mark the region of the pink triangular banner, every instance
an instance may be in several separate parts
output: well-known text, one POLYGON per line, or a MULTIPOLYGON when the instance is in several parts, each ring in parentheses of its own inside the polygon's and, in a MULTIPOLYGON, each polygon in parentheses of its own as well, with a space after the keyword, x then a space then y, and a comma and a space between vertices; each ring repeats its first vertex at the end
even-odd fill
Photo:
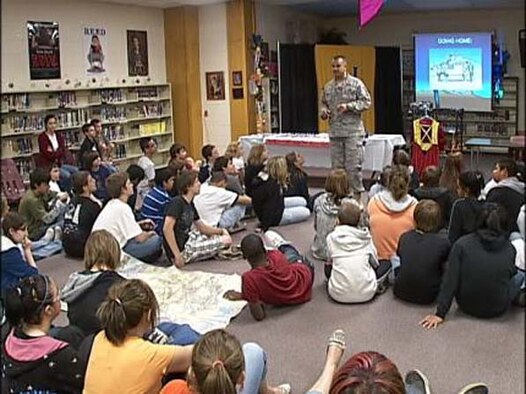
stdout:
POLYGON ((360 20, 360 27, 363 27, 376 17, 380 11, 384 3, 384 0, 360 0, 359 3, 360 10, 359 14, 360 20))

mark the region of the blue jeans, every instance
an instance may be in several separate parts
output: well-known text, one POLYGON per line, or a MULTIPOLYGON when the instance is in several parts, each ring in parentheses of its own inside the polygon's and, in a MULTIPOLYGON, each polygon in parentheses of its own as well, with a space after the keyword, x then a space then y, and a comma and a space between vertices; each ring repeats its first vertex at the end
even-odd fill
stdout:
POLYGON ((191 328, 188 324, 184 324, 180 325, 175 323, 167 322, 163 322, 156 327, 168 336, 168 344, 181 346, 192 345, 198 341, 201 335, 191 328))
POLYGON ((132 256, 138 259, 147 263, 153 263, 161 256, 162 252, 162 240, 160 236, 156 234, 143 242, 139 242, 134 239, 129 240, 123 248, 123 251, 132 256))
POLYGON ((230 229, 245 216, 246 206, 237 204, 225 210, 222 214, 218 224, 218 227, 226 229, 230 229))
POLYGON ((306 257, 302 256, 296 248, 290 244, 283 244, 278 247, 278 250, 285 255, 285 256, 290 263, 299 263, 303 264, 307 266, 311 272, 312 278, 312 284, 314 281, 314 276, 315 270, 314 266, 311 261, 309 261, 306 257))
POLYGON ((60 176, 59 185, 61 189, 62 190, 67 192, 71 191, 72 187, 72 182, 71 178, 73 174, 79 171, 79 169, 75 166, 66 164, 62 164, 64 165, 61 165, 59 170, 60 172, 60 176))
POLYGON ((261 385, 265 382, 267 371, 267 356, 265 351, 256 343, 246 343, 242 346, 245 362, 245 379, 243 387, 239 394, 252 394, 259 393, 261 385))
POLYGON ((510 299, 509 300, 510 304, 511 304, 519 294, 525 282, 525 274, 523 271, 517 270, 517 273, 510 279, 509 286, 509 295, 510 299))
POLYGON ((307 201, 302 197, 284 197, 284 206, 285 206, 279 226, 280 225, 284 225, 301 222, 307 220, 309 217, 311 212, 307 207, 307 201))

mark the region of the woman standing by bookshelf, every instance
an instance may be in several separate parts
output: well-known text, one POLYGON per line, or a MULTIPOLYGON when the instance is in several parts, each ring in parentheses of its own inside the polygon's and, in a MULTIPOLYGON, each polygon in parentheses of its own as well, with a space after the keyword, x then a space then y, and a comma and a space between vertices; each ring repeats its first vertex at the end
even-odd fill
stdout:
POLYGON ((71 190, 71 176, 78 171, 77 167, 66 163, 67 150, 63 136, 57 133, 56 134, 57 120, 55 114, 47 114, 44 120, 45 131, 38 136, 39 152, 38 159, 36 163, 37 166, 51 167, 52 164, 56 163, 60 168, 60 179, 59 184, 62 190, 68 191, 71 190))

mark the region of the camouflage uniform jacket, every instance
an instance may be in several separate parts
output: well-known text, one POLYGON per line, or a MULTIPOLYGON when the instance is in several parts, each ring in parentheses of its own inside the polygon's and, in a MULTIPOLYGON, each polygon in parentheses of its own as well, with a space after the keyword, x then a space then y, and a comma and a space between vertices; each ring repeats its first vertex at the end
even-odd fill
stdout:
POLYGON ((361 117, 361 112, 368 109, 371 104, 371 98, 367 88, 361 80, 348 74, 347 74, 343 81, 330 80, 325 86, 322 93, 321 104, 321 110, 325 109, 330 111, 329 122, 330 127, 329 132, 329 137, 340 137, 363 136, 365 131, 361 117), (339 114, 337 107, 342 103, 347 105, 348 111, 339 114))

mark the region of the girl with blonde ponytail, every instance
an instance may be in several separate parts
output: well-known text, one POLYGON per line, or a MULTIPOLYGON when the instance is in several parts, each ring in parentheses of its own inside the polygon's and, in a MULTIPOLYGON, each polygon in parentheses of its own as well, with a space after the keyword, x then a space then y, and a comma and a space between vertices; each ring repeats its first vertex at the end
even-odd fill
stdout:
POLYGON ((310 211, 307 207, 307 202, 305 198, 296 196, 292 197, 285 197, 284 194, 288 186, 289 178, 286 160, 284 156, 274 156, 268 160, 264 169, 263 168, 251 182, 252 194, 251 193, 253 209, 260 222, 260 226, 263 231, 267 231, 271 227, 301 222, 307 220, 310 215, 310 211))
POLYGON ((171 382, 162 389, 161 394, 237 394, 255 394, 259 393, 272 394, 290 394, 290 387, 287 383, 276 387, 269 386, 266 379, 267 366, 266 368, 267 356, 263 349, 255 343, 247 343, 242 346, 236 337, 221 329, 220 329, 211 331, 203 336, 195 345, 192 354, 192 360, 187 382, 179 380, 171 382))

